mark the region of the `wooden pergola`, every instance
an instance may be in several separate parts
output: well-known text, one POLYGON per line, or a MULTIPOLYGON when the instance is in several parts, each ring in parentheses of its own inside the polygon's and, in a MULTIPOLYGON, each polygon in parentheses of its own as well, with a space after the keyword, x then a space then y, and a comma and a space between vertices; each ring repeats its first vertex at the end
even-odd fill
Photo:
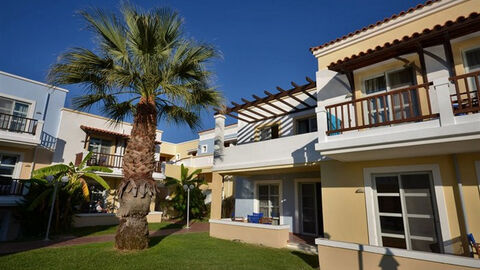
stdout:
POLYGON ((252 95, 254 100, 250 101, 244 98, 241 99, 243 103, 239 104, 235 102, 231 102, 233 106, 224 108, 223 110, 219 109, 215 109, 217 114, 224 114, 242 121, 249 123, 270 119, 286 115, 311 109, 315 107, 315 105, 308 104, 306 101, 299 98, 297 94, 304 94, 315 101, 317 101, 315 94, 311 94, 312 90, 316 88, 316 82, 306 76, 307 84, 299 85, 295 82, 291 82, 292 88, 288 90, 283 89, 277 86, 276 88, 278 92, 274 94, 266 90, 263 92, 267 95, 262 98, 256 95, 252 95), (300 107, 291 104, 284 99, 288 97, 299 103, 300 107), (273 102, 280 102, 290 109, 282 108, 273 102))

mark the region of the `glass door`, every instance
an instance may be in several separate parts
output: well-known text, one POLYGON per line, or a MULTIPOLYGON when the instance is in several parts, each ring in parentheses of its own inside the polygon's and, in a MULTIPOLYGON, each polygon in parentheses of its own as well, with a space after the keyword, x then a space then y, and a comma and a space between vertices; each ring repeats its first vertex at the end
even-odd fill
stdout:
POLYGON ((439 233, 439 226, 433 193, 433 187, 430 173, 410 173, 379 175, 375 176, 375 189, 377 216, 377 221, 380 233, 379 240, 382 246, 388 247, 392 247, 431 252, 441 252, 441 244, 439 233))
POLYGON ((300 198, 301 220, 301 232, 304 234, 318 235, 317 216, 317 208, 316 183, 300 183, 300 194, 301 194, 300 198))

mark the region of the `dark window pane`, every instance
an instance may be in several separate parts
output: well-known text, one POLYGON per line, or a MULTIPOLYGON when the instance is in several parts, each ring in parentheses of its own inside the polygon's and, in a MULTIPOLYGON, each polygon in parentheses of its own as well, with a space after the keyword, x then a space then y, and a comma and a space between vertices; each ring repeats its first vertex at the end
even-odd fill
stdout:
POLYGON ((308 119, 302 119, 297 121, 297 134, 301 134, 308 133, 309 131, 308 123, 308 119))
POLYGON ((271 128, 271 137, 272 139, 280 137, 279 136, 279 126, 277 125, 273 125, 271 128))
POLYGON ((399 193, 399 188, 397 176, 377 176, 376 178, 375 176, 377 193, 399 193))
POLYGON ((433 211, 432 206, 431 199, 429 196, 425 197, 409 196, 405 196, 405 201, 407 213, 412 214, 424 214, 433 215, 433 211))
POLYGON ((471 50, 470 50, 465 53, 466 63, 467 61, 467 66, 471 69, 473 69, 480 68, 480 48, 475 49, 471 50))
POLYGON ((429 174, 410 174, 406 175, 401 175, 402 183, 402 188, 404 189, 405 193, 425 193, 430 194, 430 183, 429 174))
POLYGON ((5 155, 6 156, 2 156, 1 159, 0 164, 5 165, 15 165, 17 161, 17 157, 13 156, 9 156, 5 155))
POLYGON ((412 239, 411 241, 412 247, 413 250, 424 251, 429 252, 440 253, 440 247, 438 242, 436 242, 421 240, 412 239))
POLYGON ((12 167, 4 167, 0 166, 0 174, 3 175, 13 175, 13 172, 14 168, 12 167))
POLYGON ((397 71, 388 73, 388 77, 389 85, 390 89, 400 88, 402 87, 406 87, 414 84, 413 70, 411 68, 407 68, 397 71))
POLYGON ((405 239, 389 237, 382 237, 383 246, 385 247, 389 247, 400 248, 406 249, 406 244, 405 239))
POLYGON ((403 221, 402 217, 394 217, 380 216, 381 232, 385 233, 404 234, 404 230, 403 221))
POLYGON ((408 220, 410 235, 415 236, 419 236, 436 238, 436 233, 434 219, 432 218, 413 218, 409 217, 408 220))
POLYGON ((365 90, 367 94, 369 94, 384 90, 386 90, 386 85, 385 76, 381 76, 374 78, 365 80, 365 90))
POLYGON ((401 208, 401 201, 399 195, 398 197, 394 197, 378 196, 378 201, 379 211, 385 213, 401 213, 402 209, 401 208))
POLYGON ((260 185, 259 188, 259 196, 268 196, 268 185, 260 185))

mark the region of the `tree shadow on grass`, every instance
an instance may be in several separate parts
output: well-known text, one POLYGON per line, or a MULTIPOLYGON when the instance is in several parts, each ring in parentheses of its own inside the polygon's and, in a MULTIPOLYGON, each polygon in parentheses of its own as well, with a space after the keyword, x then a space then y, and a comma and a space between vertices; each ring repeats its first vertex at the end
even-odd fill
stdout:
POLYGON ((295 251, 293 251, 290 253, 300 258, 301 259, 314 269, 319 269, 319 262, 318 255, 314 254, 309 254, 301 252, 295 251))
POLYGON ((180 220, 169 224, 163 227, 158 229, 150 234, 150 238, 149 245, 150 248, 153 247, 162 241, 162 240, 170 235, 182 230, 185 224, 185 221, 180 220))

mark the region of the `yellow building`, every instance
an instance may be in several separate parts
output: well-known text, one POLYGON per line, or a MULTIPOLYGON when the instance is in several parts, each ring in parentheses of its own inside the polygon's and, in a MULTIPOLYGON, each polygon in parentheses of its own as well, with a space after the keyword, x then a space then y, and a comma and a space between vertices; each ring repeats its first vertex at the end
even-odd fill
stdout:
MULTIPOLYGON (((428 2, 325 44, 310 49, 318 62, 314 95, 307 97, 305 91, 308 87, 294 84, 294 88, 274 95, 266 91, 267 97, 227 109, 225 114, 239 118, 238 143, 235 151, 220 151, 212 171, 225 175, 235 175, 236 217, 259 212, 270 217, 279 216, 279 226, 232 222, 212 215, 210 235, 227 238, 226 231, 243 241, 286 247, 285 232, 315 235, 321 269, 471 269, 480 267, 479 260, 469 258, 473 252, 466 236, 480 237, 480 85, 480 6, 477 0, 439 0, 428 2), (309 98, 315 101, 315 139, 311 141, 290 133, 282 137, 282 127, 308 126, 304 121, 300 126, 293 115, 300 110, 308 111, 309 98), (266 231, 276 233, 277 243, 262 238, 266 231), (318 175, 308 175, 306 171, 311 166, 318 175), (311 145, 318 156, 308 153, 311 145), (249 234, 255 237, 243 237, 238 231, 249 234), (296 106, 274 108, 287 103, 296 106), (241 141, 243 133, 249 140, 241 141)), ((224 116, 220 114, 216 118, 220 127, 224 116)))

